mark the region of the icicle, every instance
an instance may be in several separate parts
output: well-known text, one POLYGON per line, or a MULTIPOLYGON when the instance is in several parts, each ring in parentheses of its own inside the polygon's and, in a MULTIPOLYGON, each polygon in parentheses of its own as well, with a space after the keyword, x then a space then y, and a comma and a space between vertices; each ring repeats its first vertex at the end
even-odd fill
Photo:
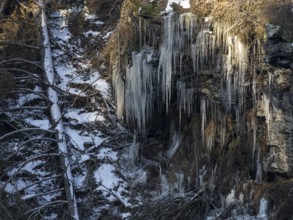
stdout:
POLYGON ((226 207, 230 206, 231 205, 236 201, 235 194, 235 190, 232 189, 230 193, 230 194, 227 195, 225 202, 226 207))
POLYGON ((227 105, 229 110, 231 109, 232 97, 231 90, 232 82, 231 78, 232 79, 233 70, 232 65, 232 38, 230 37, 227 38, 227 43, 229 48, 228 49, 228 54, 226 58, 226 65, 225 63, 226 68, 225 77, 226 81, 226 85, 228 100, 228 105, 227 105))
POLYGON ((161 89, 163 98, 164 98, 166 106, 166 110, 168 113, 169 105, 171 100, 171 96, 173 65, 172 65, 174 50, 173 52, 173 47, 175 47, 174 43, 174 36, 176 36, 176 28, 174 20, 175 20, 174 16, 175 16, 173 12, 172 12, 163 18, 164 33, 163 31, 163 42, 160 48, 160 55, 158 71, 159 73, 161 70, 161 74, 159 74, 160 78, 159 80, 161 84, 161 89))
POLYGON ((193 71, 195 74, 198 69, 199 69, 197 61, 197 46, 196 44, 192 44, 191 47, 191 56, 193 64, 193 71))
POLYGON ((240 119, 240 112, 239 107, 236 107, 235 110, 236 120, 236 124, 237 132, 239 133, 241 129, 240 130, 240 126, 241 128, 242 126, 240 119))
POLYGON ((202 118, 201 127, 201 131, 202 141, 202 145, 204 145, 205 131, 206 115, 206 101, 204 97, 202 97, 201 100, 201 120, 202 118))
POLYGON ((270 136, 271 128, 271 119, 270 104, 270 100, 266 95, 266 94, 263 95, 264 109, 264 113, 266 117, 267 131, 268 137, 268 141, 269 143, 267 144, 270 144, 271 140, 270 136))
POLYGON ((180 14, 179 18, 179 22, 180 34, 183 35, 185 31, 187 36, 187 39, 189 43, 192 41, 195 28, 197 24, 197 19, 196 15, 189 12, 190 13, 186 13, 180 14))
POLYGON ((213 191, 213 190, 215 186, 214 184, 215 184, 216 175, 217 171, 217 165, 218 167, 217 163, 215 167, 212 171, 212 173, 209 180, 208 185, 210 190, 213 191))
POLYGON ((161 183, 161 194, 164 195, 169 194, 170 189, 168 181, 166 175, 162 174, 160 175, 161 183))
POLYGON ((258 155, 257 164, 257 168, 256 177, 255 181, 260 183, 261 181, 262 183, 262 166, 260 158, 260 155, 258 155))
POLYGON ((226 138, 226 116, 224 119, 223 117, 221 121, 220 119, 221 123, 220 129, 221 135, 221 145, 224 146, 226 138))
POLYGON ((258 153, 257 161, 256 165, 257 163, 257 168, 256 177, 255 181, 260 183, 261 181, 262 183, 262 165, 260 155, 260 150, 258 153))
POLYGON ((118 117, 122 119, 124 114, 124 83, 122 79, 122 77, 119 71, 120 70, 118 61, 117 59, 113 66, 112 79, 112 85, 113 85, 116 102, 116 113, 118 117))
POLYGON ((184 185, 183 187, 184 174, 182 173, 175 173, 176 179, 175 187, 178 191, 178 192, 181 196, 184 195, 184 185))
MULTIPOLYGON (((139 38, 140 46, 140 50, 142 50, 142 45, 143 47, 142 43, 143 45, 142 40, 142 19, 139 15, 139 28, 138 26, 139 30, 139 38)), ((140 7, 140 9, 139 12, 141 9, 140 7)))
POLYGON ((268 74, 268 78, 269 88, 271 88, 271 86, 273 78, 273 75, 269 70, 268 74))
POLYGON ((259 212, 257 217, 260 218, 262 218, 264 220, 268 219, 267 213, 267 209, 268 201, 264 198, 263 197, 260 201, 260 205, 259 212))
POLYGON ((240 40, 236 37, 235 37, 236 51, 238 63, 238 73, 237 75, 238 81, 234 80, 237 82, 237 85, 233 88, 238 90, 238 94, 239 104, 240 108, 242 109, 244 105, 244 100, 245 76, 247 73, 248 55, 248 50, 240 40))
POLYGON ((131 145, 129 151, 129 161, 131 166, 133 166, 137 163, 138 159, 139 151, 139 143, 137 143, 136 139, 136 135, 134 135, 132 144, 131 145))
POLYGON ((155 86, 155 80, 154 73, 153 69, 151 65, 147 63, 148 56, 142 53, 137 53, 133 52, 132 57, 132 63, 133 65, 126 70, 125 95, 125 119, 128 124, 135 123, 139 132, 145 134, 146 123, 151 116, 153 111, 154 99, 153 90, 155 86))
POLYGON ((181 119, 182 111, 182 109, 184 113, 185 109, 185 83, 181 81, 177 81, 177 99, 179 103, 178 102, 179 114, 179 120, 181 124, 181 119))
MULTIPOLYGON (((248 47, 244 44, 235 36, 230 33, 230 27, 226 24, 222 24, 214 23, 214 36, 210 40, 209 44, 216 48, 211 49, 211 53, 215 53, 216 50, 219 56, 220 55, 217 59, 220 61, 221 53, 224 57, 223 68, 224 77, 223 84, 223 89, 226 88, 226 95, 223 95, 224 101, 227 105, 227 109, 230 110, 232 105, 237 104, 241 113, 245 103, 245 76, 247 75, 248 59, 248 47), (223 54, 227 54, 226 56, 223 54), (214 49, 217 48, 217 50, 214 49)), ((215 63, 216 63, 216 56, 212 55, 215 63)))
POLYGON ((172 139, 172 140, 169 150, 167 152, 167 157, 170 159, 175 155, 181 144, 181 140, 182 142, 181 138, 177 132, 174 132, 172 139))
MULTIPOLYGON (((254 154, 256 150, 256 142, 257 134, 256 119, 254 114, 252 117, 252 121, 253 137, 253 145, 252 156, 252 160, 254 160, 254 154)), ((253 109, 253 113, 255 112, 253 109)), ((253 108, 255 108, 254 106, 253 108)))
POLYGON ((182 60, 186 52, 186 47, 192 49, 192 45, 193 37, 197 23, 197 18, 195 14, 189 13, 180 14, 179 18, 172 12, 163 18, 164 28, 163 37, 163 41, 160 48, 160 55, 158 71, 159 73, 159 81, 161 85, 161 90, 166 106, 166 112, 168 112, 169 106, 171 100, 172 82, 173 75, 176 74, 177 66, 179 69, 179 73, 182 74, 183 64, 182 60))
MULTIPOLYGON (((254 161, 254 154, 256 149, 257 133, 257 122, 256 118, 257 116, 257 99, 256 82, 256 74, 257 74, 256 70, 256 66, 257 65, 253 64, 253 69, 252 67, 253 73, 252 86, 253 104, 253 114, 252 118, 253 136, 253 146, 252 157, 252 161, 254 161)), ((258 44, 255 44, 253 48, 253 57, 256 61, 254 62, 258 62, 259 51, 257 51, 257 48, 258 44)))

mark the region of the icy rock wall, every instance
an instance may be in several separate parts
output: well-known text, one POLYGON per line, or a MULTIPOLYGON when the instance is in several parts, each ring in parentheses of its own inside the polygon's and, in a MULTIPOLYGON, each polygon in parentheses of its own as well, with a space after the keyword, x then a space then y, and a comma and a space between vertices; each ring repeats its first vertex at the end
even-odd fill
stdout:
MULTIPOLYGON (((286 100, 288 93, 282 101, 272 94, 273 90, 281 91, 285 84, 284 78, 288 79, 292 76, 292 72, 286 73, 281 69, 268 67, 262 60, 262 43, 258 41, 248 44, 231 32, 231 25, 214 21, 210 18, 198 19, 196 15, 189 13, 178 14, 171 12, 162 17, 162 26, 161 41, 159 48, 155 47, 153 41, 147 41, 148 27, 139 19, 139 31, 140 52, 134 52, 128 60, 125 75, 113 72, 113 85, 116 92, 117 114, 123 118, 128 125, 136 129, 141 134, 147 136, 149 120, 163 114, 169 115, 169 124, 164 125, 167 129, 174 120, 179 121, 178 130, 186 126, 187 120, 196 119, 192 129, 196 147, 202 150, 197 151, 209 155, 222 154, 226 151, 239 151, 239 159, 243 153, 251 155, 246 157, 245 161, 250 161, 249 166, 258 176, 262 169, 267 172, 290 173, 290 151, 292 143, 292 135, 291 122, 293 117, 289 110, 291 101, 286 100)), ((238 162, 230 158, 226 163, 230 166, 238 162)), ((184 142, 175 148, 184 147, 184 142)), ((170 140, 174 136, 170 130, 170 140)))

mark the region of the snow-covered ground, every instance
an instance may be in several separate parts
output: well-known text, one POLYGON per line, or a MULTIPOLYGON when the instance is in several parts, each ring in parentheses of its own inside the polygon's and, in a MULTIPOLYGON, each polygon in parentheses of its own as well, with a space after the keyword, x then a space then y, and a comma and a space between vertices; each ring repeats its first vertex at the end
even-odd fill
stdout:
MULTIPOLYGON (((91 206, 85 219, 97 219, 102 211, 111 207, 112 203, 118 201, 122 203, 124 207, 131 207, 129 194, 127 190, 128 184, 122 176, 123 171, 120 170, 118 152, 114 149, 120 146, 111 144, 104 146, 103 143, 107 142, 110 137, 104 134, 109 132, 113 135, 122 132, 119 127, 115 125, 114 117, 105 103, 111 102, 111 92, 109 83, 104 79, 98 71, 93 68, 85 55, 82 43, 78 38, 72 36, 68 27, 68 18, 71 13, 83 11, 84 15, 84 20, 96 26, 95 31, 84 28, 83 33, 83 37, 98 38, 107 39, 110 33, 102 33, 102 29, 103 22, 98 20, 97 16, 88 13, 86 8, 74 8, 58 10, 53 12, 49 17, 51 40, 53 47, 52 51, 57 84, 66 94, 74 99, 73 103, 68 101, 62 100, 64 104, 63 113, 66 120, 65 129, 69 142, 72 146, 71 155, 71 161, 73 168, 74 184, 76 188, 76 192, 79 206, 82 206, 86 197, 96 195, 96 200, 102 200, 102 203, 96 202, 91 206), (86 103, 91 106, 88 109, 83 106, 73 106, 79 102, 86 103), (79 192, 86 192, 86 196, 82 197, 78 196, 79 192), (96 100, 104 100, 103 104, 96 100), (100 26, 101 31, 96 31, 100 26), (92 96, 93 90, 95 95, 92 96)), ((116 214, 126 217, 130 215, 126 212, 116 214)))
MULTIPOLYGON (((33 72, 36 81, 29 82, 30 90, 25 90, 13 98, 7 100, 5 104, 5 116, 11 118, 7 123, 20 128, 18 135, 1 136, 0 149, 1 168, 5 173, 1 174, 0 190, 8 194, 7 200, 11 197, 11 206, 18 205, 14 200, 15 196, 21 201, 32 201, 23 216, 31 218, 56 219, 62 218, 67 209, 66 206, 67 202, 60 165, 60 155, 56 145, 55 133, 56 125, 50 123, 49 106, 60 106, 60 113, 51 115, 57 120, 62 117, 68 153, 79 214, 81 219, 98 219, 103 216, 127 219, 130 215, 129 211, 134 203, 138 203, 131 194, 131 185, 126 175, 128 153, 126 149, 131 145, 133 135, 120 125, 116 118, 112 100, 111 86, 100 72, 92 66, 86 51, 87 42, 98 41, 106 41, 112 33, 103 31, 104 23, 94 15, 90 14, 85 6, 73 6, 66 9, 51 11, 47 16, 53 65, 49 64, 45 69, 50 71, 48 82, 54 86, 48 89, 51 97, 47 97, 41 81, 42 77, 37 73, 33 72), (79 35, 73 35, 69 30, 69 21, 71 14, 82 13, 84 25, 79 35), (9 165, 15 160, 15 164, 9 165)), ((28 80, 20 80, 19 85, 28 85, 28 80)), ((47 61, 49 60, 49 54, 45 54, 47 61)))

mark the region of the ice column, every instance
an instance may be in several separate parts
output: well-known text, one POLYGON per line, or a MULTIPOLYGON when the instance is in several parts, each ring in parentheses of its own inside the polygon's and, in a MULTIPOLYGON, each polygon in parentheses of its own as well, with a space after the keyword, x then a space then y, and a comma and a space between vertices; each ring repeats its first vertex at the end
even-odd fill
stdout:
MULTIPOLYGON (((159 81, 161 89, 162 96, 165 102, 166 106, 166 111, 168 112, 169 107, 171 99, 172 84, 172 80, 175 74, 182 73, 183 64, 182 61, 184 55, 190 55, 192 52, 192 43, 194 38, 197 22, 197 18, 195 14, 189 13, 185 13, 180 15, 179 17, 172 12, 171 12, 163 18, 163 41, 160 48, 160 54, 158 72, 159 81), (177 71, 179 67, 179 71, 177 71)), ((184 94, 183 90, 181 94, 184 94)))
POLYGON ((147 63, 147 56, 144 51, 140 53, 133 52, 132 57, 132 66, 126 69, 125 92, 125 119, 128 124, 135 123, 138 131, 144 134, 147 120, 152 116, 154 101, 155 103, 153 92, 155 81, 155 73, 151 65, 147 63))

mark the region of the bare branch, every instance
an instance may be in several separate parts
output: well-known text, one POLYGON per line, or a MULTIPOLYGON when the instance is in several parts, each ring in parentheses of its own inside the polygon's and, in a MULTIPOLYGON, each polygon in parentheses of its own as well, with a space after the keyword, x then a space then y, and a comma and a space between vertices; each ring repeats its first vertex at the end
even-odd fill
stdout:
POLYGON ((30 195, 25 197, 25 195, 22 199, 22 201, 24 201, 28 200, 41 196, 51 194, 57 192, 63 191, 64 189, 65 188, 62 188, 58 189, 42 193, 39 193, 35 195, 30 195))
POLYGON ((50 102, 50 101, 47 96, 46 96, 43 94, 39 92, 37 92, 33 90, 22 88, 18 88, 20 89, 10 91, 7 93, 25 93, 23 92, 28 93, 32 93, 37 95, 43 98, 47 101, 50 102))
POLYGON ((25 70, 17 68, 0 68, 0 70, 15 71, 21 72, 26 74, 32 77, 33 78, 34 78, 41 81, 41 82, 45 83, 42 79, 36 76, 35 74, 25 70))
POLYGON ((29 110, 36 110, 34 109, 44 110, 48 108, 49 106, 42 107, 40 106, 32 107, 34 106, 20 106, 22 107, 14 108, 4 109, 7 111, 11 111, 26 110, 24 109, 29 110))
POLYGON ((51 179, 59 178, 63 176, 61 175, 55 175, 57 176, 53 176, 46 178, 42 178, 41 180, 34 182, 33 183, 28 185, 21 189, 18 190, 21 191, 22 191, 31 187, 32 186, 36 185, 42 182, 47 181, 51 179))
POLYGON ((43 67, 38 64, 39 62, 30 61, 25 59, 17 58, 13 58, 11 59, 2 61, 1 63, 0 61, 0 65, 7 64, 7 63, 14 62, 13 64, 16 64, 14 63, 18 61, 21 62, 31 64, 41 69, 43 69, 43 67))
MULTIPOLYGON (((64 93, 65 94, 72 95, 74 95, 70 93, 66 91, 65 91, 58 87, 54 85, 50 84, 46 82, 40 78, 36 76, 35 75, 35 74, 22 69, 16 68, 0 68, 0 70, 14 71, 18 71, 24 73, 41 82, 45 85, 45 86, 50 87, 56 90, 56 91, 64 93)), ((84 97, 87 98, 89 97, 84 97)))
POLYGON ((7 161, 9 160, 19 152, 23 147, 29 143, 36 141, 51 141, 57 143, 57 140, 52 138, 34 138, 30 139, 24 142, 19 146, 18 147, 16 151, 7 157, 8 158, 6 158, 2 160, 7 161))
POLYGON ((55 156, 60 156, 60 154, 56 153, 49 153, 51 154, 46 154, 38 155, 29 159, 28 159, 22 163, 21 164, 18 168, 14 173, 14 174, 10 176, 10 177, 5 183, 5 185, 4 183, 2 187, 1 185, 1 189, 0 191, 4 191, 4 190, 7 185, 20 170, 27 164, 35 160, 37 160, 41 158, 55 156))
POLYGON ((57 204, 63 203, 64 204, 69 202, 65 200, 57 200, 43 205, 41 206, 28 211, 25 213, 23 214, 25 215, 29 214, 29 213, 38 211, 46 207, 57 204))
POLYGON ((25 132, 30 132, 37 131, 53 134, 55 134, 55 131, 48 130, 37 128, 24 128, 26 129, 21 129, 11 132, 0 137, 0 141, 4 140, 6 138, 14 135, 17 134, 25 132))
POLYGON ((20 42, 6 41, 0 41, 0 45, 12 45, 24 47, 28 48, 33 49, 39 50, 40 48, 41 47, 26 44, 18 43, 20 42))

